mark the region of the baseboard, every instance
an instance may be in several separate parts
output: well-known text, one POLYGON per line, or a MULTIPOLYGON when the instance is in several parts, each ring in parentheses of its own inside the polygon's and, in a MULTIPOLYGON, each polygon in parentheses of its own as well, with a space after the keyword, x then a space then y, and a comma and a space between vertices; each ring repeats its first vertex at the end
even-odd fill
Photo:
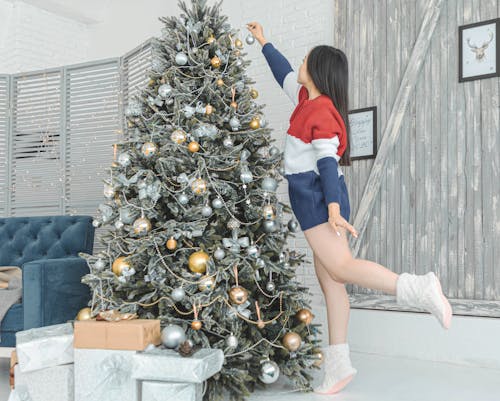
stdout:
MULTIPOLYGON (((468 366, 500 369, 500 347, 497 342, 500 337, 500 318, 495 318, 454 315, 449 330, 443 329, 436 318, 429 313, 408 312, 360 309, 351 307, 347 338, 352 352, 358 352, 452 363, 468 366)), ((317 305, 312 308, 315 315, 314 321, 323 324, 322 331, 323 344, 328 344, 328 329, 326 311, 326 305, 317 305)))

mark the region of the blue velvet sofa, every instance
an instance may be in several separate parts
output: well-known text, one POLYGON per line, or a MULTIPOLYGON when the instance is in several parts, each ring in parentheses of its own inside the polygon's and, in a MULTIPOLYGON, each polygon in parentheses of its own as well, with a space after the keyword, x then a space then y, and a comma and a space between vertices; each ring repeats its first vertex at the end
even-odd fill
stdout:
POLYGON ((15 347, 15 335, 17 331, 61 323, 74 318, 79 310, 87 305, 90 298, 90 288, 81 282, 81 277, 89 271, 85 260, 77 255, 81 251, 92 255, 95 229, 92 223, 93 217, 84 215, 64 215, 58 216, 10 217, 0 219, 0 266, 19 266, 22 270, 23 291, 21 303, 13 304, 0 324, 0 347, 15 347))

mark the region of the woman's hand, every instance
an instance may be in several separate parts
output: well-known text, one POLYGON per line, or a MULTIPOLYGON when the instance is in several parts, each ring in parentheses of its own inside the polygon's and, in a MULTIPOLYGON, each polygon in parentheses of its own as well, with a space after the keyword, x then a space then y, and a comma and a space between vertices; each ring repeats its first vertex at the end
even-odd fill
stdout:
POLYGON ((333 228, 337 233, 340 237, 340 233, 338 230, 338 226, 346 228, 356 239, 358 236, 358 234, 354 227, 345 220, 340 213, 340 205, 336 202, 332 202, 328 204, 329 222, 333 228))
POLYGON ((249 22, 251 23, 247 23, 247 29, 251 32, 254 37, 262 46, 267 42, 263 34, 263 29, 261 25, 257 22, 249 22))

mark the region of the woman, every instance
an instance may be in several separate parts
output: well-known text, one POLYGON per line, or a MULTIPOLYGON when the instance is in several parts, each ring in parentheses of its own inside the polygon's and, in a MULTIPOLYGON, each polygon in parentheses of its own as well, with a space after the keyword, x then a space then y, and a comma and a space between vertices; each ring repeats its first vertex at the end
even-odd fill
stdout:
POLYGON ((404 273, 399 275, 372 261, 353 258, 348 247, 347 231, 357 239, 358 231, 348 222, 350 215, 350 203, 343 173, 339 164, 350 165, 349 153, 348 90, 348 64, 345 54, 340 50, 331 46, 316 46, 305 56, 297 74, 285 57, 264 38, 262 26, 256 22, 247 23, 247 28, 262 46, 262 51, 276 80, 296 106, 290 118, 290 126, 287 132, 284 152, 285 176, 288 182, 290 204, 308 243, 312 250, 315 269, 327 306, 329 333, 329 346, 324 349, 325 374, 322 384, 313 391, 322 394, 331 394, 337 392, 350 382, 358 371, 352 367, 349 355, 349 347, 346 341, 350 306, 345 284, 350 283, 367 288, 376 289, 395 296, 398 304, 419 307, 434 315, 444 329, 449 329, 452 315, 451 306, 442 292, 440 282, 433 271, 423 275, 404 273))

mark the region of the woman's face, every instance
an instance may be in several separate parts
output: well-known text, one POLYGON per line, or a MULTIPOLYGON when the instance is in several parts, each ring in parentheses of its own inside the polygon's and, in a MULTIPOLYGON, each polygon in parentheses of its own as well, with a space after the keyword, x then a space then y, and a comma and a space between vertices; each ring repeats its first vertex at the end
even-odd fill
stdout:
POLYGON ((302 63, 299 69, 298 77, 297 82, 303 85, 304 85, 308 83, 311 79, 308 73, 307 68, 307 58, 309 54, 309 51, 304 57, 302 61, 302 63))

